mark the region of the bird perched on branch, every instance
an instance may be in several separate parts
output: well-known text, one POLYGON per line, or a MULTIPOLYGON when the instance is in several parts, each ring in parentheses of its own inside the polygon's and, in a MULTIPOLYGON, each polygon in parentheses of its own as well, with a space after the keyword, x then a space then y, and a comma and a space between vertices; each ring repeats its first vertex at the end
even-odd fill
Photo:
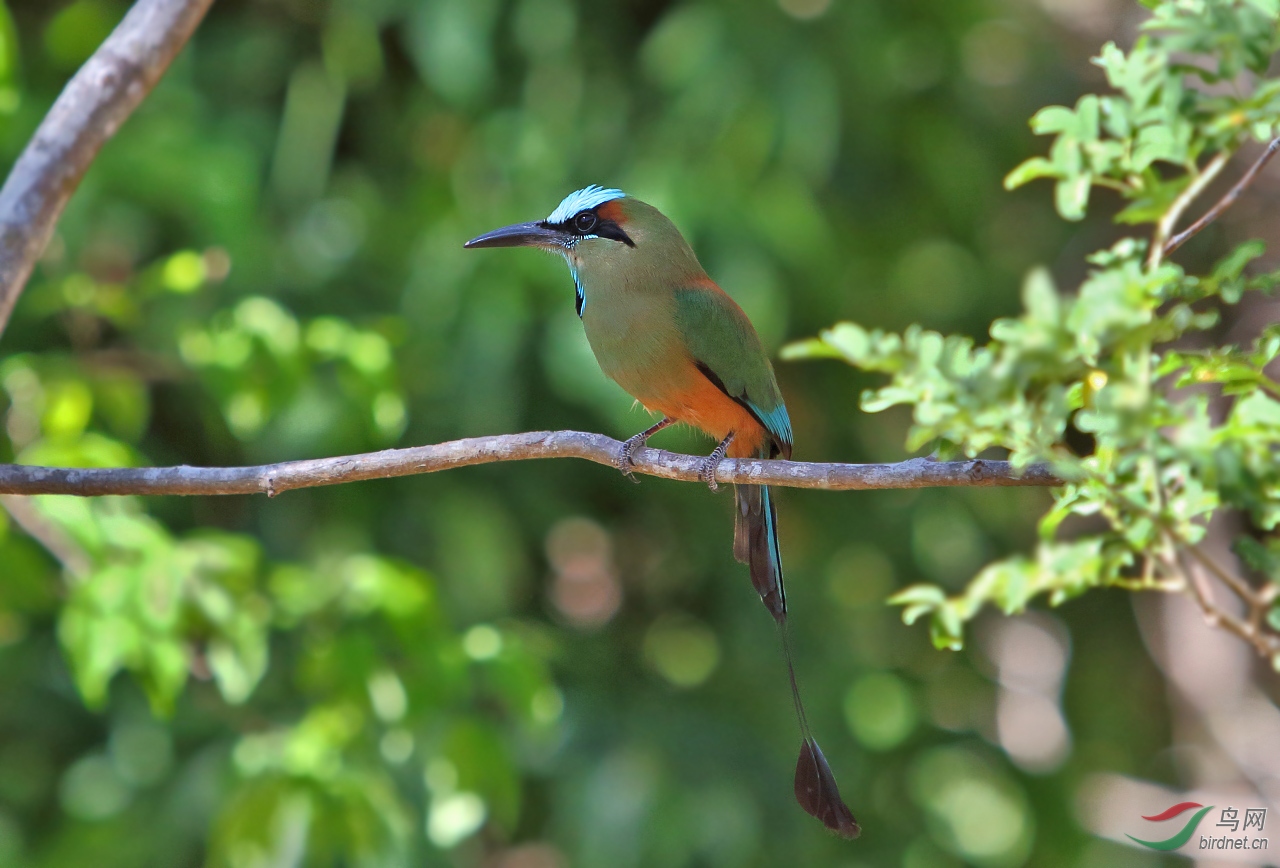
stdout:
MULTIPOLYGON (((633 454, 654 433, 676 422, 685 422, 718 440, 700 475, 714 492, 716 466, 724 457, 790 458, 793 438, 790 420, 771 365, 754 328, 740 307, 708 277, 689 245, 672 222, 653 207, 616 189, 591 186, 569 194, 546 219, 504 227, 467 241, 466 248, 525 246, 556 252, 566 258, 575 286, 575 307, 601 370, 652 412, 662 416, 656 424, 625 441, 620 460, 621 472, 632 478, 633 454)), ((768 486, 736 485, 734 555, 748 564, 754 587, 779 626, 803 742, 795 780, 796 797, 803 808, 839 834, 854 838, 860 829, 839 794, 832 772, 811 734, 797 688, 786 629, 787 610, 773 501, 768 486)))

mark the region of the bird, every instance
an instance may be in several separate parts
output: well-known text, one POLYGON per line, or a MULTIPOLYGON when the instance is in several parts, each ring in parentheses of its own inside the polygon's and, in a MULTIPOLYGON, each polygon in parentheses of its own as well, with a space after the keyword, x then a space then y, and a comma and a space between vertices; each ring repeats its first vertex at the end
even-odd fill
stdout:
MULTIPOLYGON (((464 248, 532 247, 559 254, 567 263, 573 280, 575 309, 600 369, 659 419, 656 423, 626 440, 618 457, 619 470, 633 481, 634 454, 652 435, 675 423, 685 423, 711 436, 718 444, 700 468, 699 477, 715 492, 715 469, 724 458, 790 458, 793 446, 792 425, 768 355, 746 313, 710 278, 676 225, 658 209, 618 189, 592 185, 568 194, 545 219, 502 227, 466 241, 464 248)), ((800 698, 787 631, 787 608, 773 496, 766 485, 736 484, 734 556, 747 564, 754 588, 779 627, 798 720, 803 740, 795 778, 795 795, 801 807, 842 837, 855 837, 861 832, 812 733, 800 698)))

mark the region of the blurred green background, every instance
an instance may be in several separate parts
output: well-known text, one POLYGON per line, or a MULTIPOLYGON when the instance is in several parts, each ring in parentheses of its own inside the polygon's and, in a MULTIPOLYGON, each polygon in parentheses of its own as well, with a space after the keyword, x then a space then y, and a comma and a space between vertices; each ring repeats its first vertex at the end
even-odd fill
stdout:
MULTIPOLYGON (((649 478, 636 487, 606 467, 563 461, 489 466, 261 498, 10 500, 0 518, 0 866, 773 866, 1155 866, 1161 859, 1094 838, 1076 820, 1078 789, 1097 771, 1177 783, 1165 684, 1148 659, 1126 594, 1104 591, 1015 623, 989 618, 964 653, 939 652, 882 601, 896 588, 921 579, 959 587, 987 560, 1028 546, 1047 495, 1031 489, 780 494, 779 512, 799 671, 814 729, 865 832, 854 844, 831 837, 793 803, 791 776, 798 740, 773 625, 731 554, 731 496, 649 478)), ((1016 312, 1022 274, 1047 263, 1067 286, 1113 229, 1056 220, 1047 187, 1003 193, 1002 174, 1042 147, 1025 122, 1044 103, 1070 103, 1102 77, 1086 60, 1106 38, 1130 39, 1139 6, 1118 0, 702 0, 218 0, 189 47, 84 178, 0 345, 0 459, 47 463, 231 465, 330 455, 520 430, 574 428, 627 437, 649 418, 597 370, 573 310, 573 284, 560 261, 526 252, 463 252, 463 240, 505 223, 538 218, 588 182, 620 187, 660 207, 687 233, 711 275, 744 306, 771 350, 844 318, 887 329, 913 323, 982 337, 991 319, 1016 312)), ((0 43, 0 154, 11 164, 63 84, 125 12, 119 0, 9 0, 0 43)), ((871 381, 837 364, 779 364, 801 460, 899 461, 907 416, 859 414, 856 395, 871 381)), ((654 446, 706 453, 712 444, 685 432, 660 434, 654 446)))

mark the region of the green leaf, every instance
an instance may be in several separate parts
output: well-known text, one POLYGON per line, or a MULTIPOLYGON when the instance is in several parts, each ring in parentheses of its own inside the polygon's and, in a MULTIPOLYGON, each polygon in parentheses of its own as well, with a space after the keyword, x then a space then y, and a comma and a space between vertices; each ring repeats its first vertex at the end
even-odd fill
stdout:
POLYGON ((1060 216, 1069 221, 1079 221, 1084 217, 1089 197, 1092 180, 1092 176, 1084 173, 1076 176, 1063 179, 1055 186, 1055 206, 1060 216))
POLYGON ((1270 540, 1268 545, 1252 537, 1243 535, 1236 538, 1233 549, 1251 569, 1268 577, 1270 581, 1280 583, 1280 541, 1270 540))
POLYGON ((835 353, 852 363, 856 363, 866 358, 871 349, 871 340, 869 335, 865 330, 853 323, 841 323, 822 334, 822 341, 835 353))
POLYGON ((1031 118, 1030 125, 1032 130, 1036 135, 1058 134, 1077 131, 1079 127, 1079 120, 1076 111, 1063 106, 1050 106, 1041 109, 1031 118))
POLYGON ((1055 325, 1059 322, 1061 309, 1058 295, 1049 270, 1040 266, 1029 271, 1022 284, 1022 300, 1028 319, 1050 325, 1055 325))
POLYGON ((922 616, 931 613, 946 602, 946 594, 942 589, 933 585, 925 585, 921 584, 908 587, 890 597, 888 603, 892 605, 899 605, 905 607, 902 616, 904 623, 911 625, 922 616))
POLYGON ((1155 182, 1147 183, 1129 205, 1112 218, 1119 224, 1136 225, 1158 222, 1168 210, 1190 181, 1188 176, 1183 175, 1166 182, 1155 182))
POLYGON ((1048 160, 1042 157, 1032 157, 1022 163, 1008 174, 1004 179, 1003 184, 1006 190, 1013 190, 1035 179, 1049 177, 1060 177, 1059 169, 1048 160))
POLYGON ((824 341, 816 338, 811 338, 790 343, 782 347, 779 355, 781 359, 788 361, 811 359, 838 358, 841 356, 840 352, 824 341))

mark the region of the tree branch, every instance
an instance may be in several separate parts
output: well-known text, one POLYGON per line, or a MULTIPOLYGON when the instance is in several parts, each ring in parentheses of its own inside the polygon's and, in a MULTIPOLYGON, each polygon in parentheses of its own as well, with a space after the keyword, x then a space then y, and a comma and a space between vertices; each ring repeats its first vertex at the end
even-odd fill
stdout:
POLYGON ((1252 608, 1261 604, 1257 590, 1241 577, 1234 575, 1211 558, 1197 545, 1193 543, 1185 543, 1185 548, 1192 558, 1229 588, 1248 605, 1252 608))
POLYGON ((92 568, 91 557, 63 529, 40 513, 33 502, 24 498, 12 496, 0 496, 0 504, 10 515, 15 523, 59 561, 73 580, 79 581, 88 576, 92 568))
POLYGON ((1167 251, 1167 241, 1182 214, 1222 170, 1230 160, 1232 153, 1224 150, 1218 153, 1199 173, 1194 175, 1186 188, 1174 201, 1159 221, 1152 241, 1147 261, 1148 271, 1155 271, 1167 251))
POLYGON ((1245 583, 1219 567, 1194 545, 1184 545, 1184 549, 1192 554, 1196 562, 1190 564, 1183 556, 1174 539, 1167 534, 1164 538, 1165 546, 1173 550, 1174 554, 1165 554, 1163 560, 1167 576, 1180 579, 1181 588, 1201 609, 1207 624, 1211 627, 1224 629, 1249 643, 1258 654, 1269 661, 1275 661, 1280 654, 1280 637, 1265 629, 1262 622, 1266 607, 1245 583), (1241 618, 1216 602, 1207 575, 1200 570, 1211 572, 1238 595, 1246 605, 1245 617, 1241 618))
POLYGON ((1254 163, 1237 182, 1212 208, 1185 230, 1172 237, 1164 247, 1163 254, 1167 256, 1176 250, 1214 221, 1233 204, 1252 183, 1263 168, 1280 148, 1280 136, 1271 141, 1254 163))
POLYGON ((67 84, 19 158, 0 191, 0 330, 1 334, 37 260, 45 248, 64 207, 103 144, 110 139, 158 81, 205 14, 213 0, 138 0, 113 32, 67 84))
MULTIPOLYGON (((617 468, 623 444, 604 435, 571 431, 496 435, 366 454, 235 468, 198 468, 194 467, 79 469, 0 464, 0 494, 135 495, 186 495, 275 494, 294 489, 420 474, 480 464, 547 458, 578 458, 617 468)), ((810 463, 775 460, 724 459, 717 467, 714 478, 721 483, 746 483, 828 490, 854 490, 970 486, 1055 486, 1064 484, 1046 466, 1034 465, 1018 473, 1009 462, 984 460, 941 462, 920 458, 893 464, 810 463)), ((642 447, 634 455, 634 472, 673 480, 697 481, 705 458, 642 447)))

